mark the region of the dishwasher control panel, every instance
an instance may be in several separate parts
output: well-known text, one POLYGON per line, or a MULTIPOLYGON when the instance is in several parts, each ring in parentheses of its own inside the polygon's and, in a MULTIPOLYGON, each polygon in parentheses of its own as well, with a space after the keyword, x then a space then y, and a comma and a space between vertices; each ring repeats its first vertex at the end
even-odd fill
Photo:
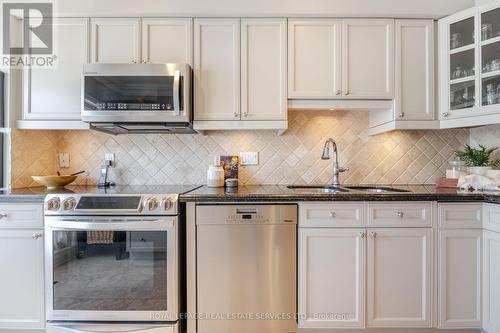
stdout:
POLYGON ((291 204, 281 204, 279 205, 201 205, 197 206, 197 213, 196 217, 197 225, 218 224, 296 224, 298 212, 297 205, 291 204))

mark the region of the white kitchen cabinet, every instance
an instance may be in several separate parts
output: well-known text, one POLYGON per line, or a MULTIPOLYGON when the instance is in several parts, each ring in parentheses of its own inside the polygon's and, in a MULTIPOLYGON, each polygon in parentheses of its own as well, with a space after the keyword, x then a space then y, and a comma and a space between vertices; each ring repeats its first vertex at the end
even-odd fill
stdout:
POLYGON ((500 123, 500 88, 500 28, 497 24, 500 20, 500 6, 496 0, 485 5, 472 8, 439 20, 439 24, 440 98, 440 110, 441 128, 466 127, 500 123))
POLYGON ((91 18, 91 63, 139 63, 141 58, 140 39, 140 18, 91 18))
POLYGON ((353 20, 344 20, 342 31, 342 76, 343 98, 354 99, 392 99, 394 96, 394 20, 372 19, 357 19, 353 20))
POLYGON ((306 20, 289 20, 289 99, 352 99, 356 100, 371 99, 393 99, 394 95, 394 20, 382 19, 357 19, 347 20, 310 19, 306 20))
POLYGON ((193 42, 192 19, 186 18, 173 19, 153 18, 144 18, 142 21, 142 63, 186 63, 192 65, 192 50, 193 42))
POLYGON ((396 93, 395 95, 396 119, 406 121, 422 121, 435 119, 434 104, 434 20, 396 20, 395 25, 395 45, 396 49, 395 68, 396 83, 395 88, 396 93))
POLYGON ((500 249, 500 232, 484 231, 483 240, 483 318, 483 330, 488 333, 500 333, 500 249))
POLYGON ((88 128, 85 124, 80 121, 82 72, 83 65, 89 61, 89 20, 85 18, 53 18, 55 32, 54 37, 54 53, 57 57, 54 68, 27 68, 23 70, 23 111, 22 118, 18 123, 18 127, 23 128, 41 127, 46 128, 88 128))
POLYGON ((364 286, 365 248, 364 229, 316 228, 300 228, 299 234, 299 328, 362 328, 364 324, 364 286))
POLYGON ((2 269, 0 276, 0 329, 29 328, 44 328, 45 324, 44 295, 44 245, 42 229, 1 229, 0 234, 0 265, 2 269))
POLYGON ((287 28, 286 19, 242 19, 241 24, 241 120, 287 120, 287 28))
POLYGON ((449 229, 439 231, 439 262, 438 289, 439 293, 438 298, 438 312, 439 328, 481 328, 481 257, 482 253, 481 242, 482 231, 479 229, 449 229))
POLYGON ((341 97, 342 86, 341 85, 341 40, 342 20, 322 19, 307 20, 291 19, 288 22, 288 94, 289 98, 336 98, 341 97))
POLYGON ((432 228, 368 228, 367 234, 367 327, 432 327, 431 319, 432 305, 431 297, 432 293, 432 228))
POLYGON ((194 19, 194 59, 195 101, 195 120, 208 120, 227 121, 240 119, 240 19, 194 19))

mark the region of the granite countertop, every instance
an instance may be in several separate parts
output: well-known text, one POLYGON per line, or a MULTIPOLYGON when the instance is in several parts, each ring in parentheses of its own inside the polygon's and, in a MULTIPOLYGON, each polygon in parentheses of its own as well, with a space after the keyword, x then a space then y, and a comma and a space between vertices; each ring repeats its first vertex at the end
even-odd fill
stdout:
POLYGON ((442 202, 473 201, 485 201, 489 202, 500 203, 500 192, 491 193, 460 191, 456 189, 437 189, 432 185, 408 185, 406 186, 393 186, 393 187, 409 191, 404 193, 399 192, 377 193, 373 193, 356 190, 350 190, 349 192, 333 193, 327 193, 300 191, 289 189, 285 186, 240 186, 234 189, 215 188, 211 188, 204 186, 185 194, 181 195, 181 201, 190 202, 208 202, 255 201, 269 202, 324 201, 438 201, 442 202))
POLYGON ((240 186, 234 189, 214 188, 203 186, 191 191, 195 186, 119 186, 108 189, 99 189, 94 186, 69 186, 63 189, 48 190, 44 187, 38 187, 15 189, 0 192, 0 203, 32 203, 43 202, 47 194, 54 193, 163 193, 173 192, 184 193, 180 195, 180 200, 184 202, 233 202, 237 201, 250 202, 286 202, 309 201, 429 201, 452 202, 467 202, 482 201, 500 204, 500 192, 470 192, 453 189, 437 189, 431 185, 419 185, 393 186, 396 188, 410 191, 405 193, 372 193, 353 190, 342 193, 326 193, 291 190, 284 186, 265 185, 261 186, 240 186))

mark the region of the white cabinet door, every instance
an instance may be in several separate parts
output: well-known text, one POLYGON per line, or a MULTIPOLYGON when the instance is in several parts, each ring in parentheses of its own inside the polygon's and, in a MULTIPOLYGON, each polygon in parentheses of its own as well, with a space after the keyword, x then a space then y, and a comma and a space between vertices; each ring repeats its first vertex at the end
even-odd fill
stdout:
POLYGON ((483 330, 489 333, 500 333, 500 233, 488 231, 484 231, 483 240, 484 243, 483 252, 483 330))
POLYGON ((192 65, 192 47, 193 43, 192 30, 192 19, 170 19, 148 18, 142 20, 142 62, 147 63, 186 63, 192 65))
POLYGON ((286 64, 287 58, 287 30, 286 19, 244 19, 241 23, 241 94, 242 104, 241 108, 242 120, 287 120, 287 115, 287 68, 286 64))
POLYGON ((91 18, 92 58, 92 63, 139 63, 141 58, 139 41, 140 19, 134 18, 91 18))
POLYGON ((367 247, 367 326, 372 327, 431 327, 431 311, 432 243, 432 228, 389 228, 385 229, 369 228, 367 234, 368 238, 367 247))
POLYGON ((54 53, 57 57, 54 68, 32 69, 26 69, 24 72, 23 119, 28 120, 76 120, 81 119, 81 89, 83 64, 88 62, 89 49, 88 28, 88 19, 80 18, 53 18, 54 30, 54 53))
POLYGON ((44 297, 44 276, 43 243, 42 230, 0 230, 0 266, 2 270, 0 277, 0 329, 5 328, 43 328, 45 324, 44 297))
POLYGON ((288 94, 289 98, 324 98, 341 97, 341 36, 342 24, 340 20, 322 19, 316 19, 312 20, 289 20, 288 33, 288 74, 289 78, 288 83, 288 94))
POLYGON ((240 23, 239 19, 194 19, 194 67, 195 89, 195 120, 240 120, 240 23))
MULTIPOLYGON (((356 99, 392 99, 394 96, 394 20, 374 19, 356 19, 343 21, 342 46, 342 76, 343 98, 356 99)), ((312 48, 306 52, 313 52, 312 48)))
POLYGON ((323 328, 362 328, 364 324, 364 278, 365 252, 364 229, 348 229, 300 228, 299 234, 299 327, 304 328, 308 327, 323 328))
POLYGON ((400 120, 434 120, 435 116, 434 109, 434 24, 432 20, 396 20, 396 61, 395 59, 396 81, 395 87, 396 93, 396 117, 400 120))
POLYGON ((471 230, 441 230, 439 238, 439 274, 438 283, 439 296, 438 300, 439 317, 439 328, 481 328, 481 230, 469 229, 471 230))

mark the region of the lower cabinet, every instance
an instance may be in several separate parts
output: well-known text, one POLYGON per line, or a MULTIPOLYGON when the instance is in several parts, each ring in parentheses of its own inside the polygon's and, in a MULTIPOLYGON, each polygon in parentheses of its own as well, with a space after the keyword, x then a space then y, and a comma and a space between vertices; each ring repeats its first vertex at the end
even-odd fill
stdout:
POLYGON ((488 333, 500 333, 500 232, 484 231, 483 240, 483 330, 488 333))
POLYGON ((10 229, 6 230, 0 229, 0 265, 1 269, 0 280, 0 329, 19 328, 43 328, 45 324, 44 295, 44 252, 43 229, 36 229, 16 230, 10 229))
POLYGON ((439 328, 481 328, 481 241, 482 231, 478 229, 457 229, 453 230, 440 230, 439 243, 438 308, 438 312, 439 328))
POLYGON ((432 311, 432 228, 368 228, 367 233, 367 326, 372 327, 432 327, 431 317, 432 311))
POLYGON ((299 327, 310 328, 362 328, 364 324, 364 300, 365 252, 364 229, 316 228, 304 228, 299 230, 299 318, 299 327))

